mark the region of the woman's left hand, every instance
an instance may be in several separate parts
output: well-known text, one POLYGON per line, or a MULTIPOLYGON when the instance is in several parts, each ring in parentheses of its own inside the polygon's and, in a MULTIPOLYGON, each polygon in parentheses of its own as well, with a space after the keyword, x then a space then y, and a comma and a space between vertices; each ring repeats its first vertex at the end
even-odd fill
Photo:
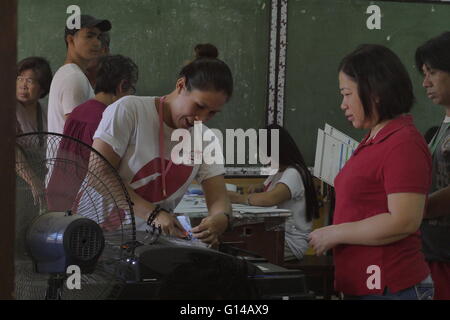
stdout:
POLYGON ((203 219, 199 225, 192 229, 193 236, 205 243, 209 244, 210 247, 216 247, 219 243, 219 236, 224 233, 227 228, 228 224, 228 217, 224 214, 214 214, 203 219))
POLYGON ((316 255, 324 255, 328 250, 333 248, 339 244, 339 225, 332 225, 317 229, 313 231, 309 234, 309 243, 316 253, 316 255))

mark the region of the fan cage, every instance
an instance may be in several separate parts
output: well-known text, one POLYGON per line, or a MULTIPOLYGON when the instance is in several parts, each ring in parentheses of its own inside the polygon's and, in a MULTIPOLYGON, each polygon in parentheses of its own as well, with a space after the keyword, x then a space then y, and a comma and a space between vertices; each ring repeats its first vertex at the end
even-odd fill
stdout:
POLYGON ((88 261, 99 255, 103 248, 103 239, 102 235, 98 232, 98 228, 94 226, 79 225, 74 227, 70 231, 68 230, 66 231, 70 233, 68 241, 68 248, 74 258, 81 260, 88 261))
MULTIPOLYGON (((17 135, 16 140, 16 173, 17 177, 16 194, 16 294, 19 299, 39 299, 43 297, 41 291, 45 287, 48 276, 35 274, 24 240, 27 227, 36 216, 50 212, 66 212, 80 215, 97 223, 103 231, 105 246, 93 274, 81 276, 86 285, 84 290, 64 290, 63 299, 99 299, 110 297, 113 292, 119 292, 116 286, 122 282, 116 276, 118 263, 134 256, 134 248, 137 243, 134 215, 130 197, 117 171, 103 156, 90 146, 75 138, 55 133, 40 132, 17 135), (95 283, 102 289, 97 290, 95 283)), ((92 244, 93 251, 76 251, 82 256, 94 254, 96 245, 92 244)), ((77 230, 82 233, 90 230, 77 230)), ((72 251, 80 248, 71 248, 72 251)), ((91 246, 86 246, 86 250, 91 246)))

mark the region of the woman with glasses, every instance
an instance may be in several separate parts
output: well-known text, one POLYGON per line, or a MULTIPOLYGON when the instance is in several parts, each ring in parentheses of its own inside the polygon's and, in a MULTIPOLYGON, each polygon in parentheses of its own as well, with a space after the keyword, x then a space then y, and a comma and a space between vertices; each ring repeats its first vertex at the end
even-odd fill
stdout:
POLYGON ((17 132, 22 133, 41 131, 47 131, 47 115, 39 100, 45 97, 49 91, 52 78, 52 72, 49 63, 44 58, 38 57, 30 57, 22 60, 18 63, 16 85, 16 98, 18 103, 16 108, 17 126, 17 132))

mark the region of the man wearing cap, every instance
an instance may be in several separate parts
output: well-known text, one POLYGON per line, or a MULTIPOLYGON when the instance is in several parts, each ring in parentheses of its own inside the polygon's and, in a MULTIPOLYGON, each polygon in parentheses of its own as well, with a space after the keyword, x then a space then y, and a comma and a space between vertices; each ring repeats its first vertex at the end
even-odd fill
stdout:
POLYGON ((88 15, 80 15, 80 29, 70 29, 65 26, 65 41, 67 50, 66 58, 63 66, 58 69, 53 78, 50 89, 48 108, 48 132, 62 133, 66 119, 75 107, 94 97, 94 93, 91 85, 85 73, 90 61, 97 58, 102 52, 101 35, 111 29, 111 23, 107 20, 98 19, 88 15))
POLYGON ((90 61, 85 73, 92 87, 95 88, 95 84, 97 75, 97 71, 99 63, 99 59, 110 54, 110 37, 108 32, 103 32, 100 39, 101 41, 101 50, 100 55, 96 58, 90 61))

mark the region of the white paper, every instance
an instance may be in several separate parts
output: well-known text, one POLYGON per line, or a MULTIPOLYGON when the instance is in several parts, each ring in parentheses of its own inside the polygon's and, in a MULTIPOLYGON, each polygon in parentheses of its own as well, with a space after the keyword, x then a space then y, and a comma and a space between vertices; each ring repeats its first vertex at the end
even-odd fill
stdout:
POLYGON ((358 145, 357 141, 348 136, 327 124, 325 124, 325 130, 319 129, 317 141, 314 171, 314 176, 334 187, 334 180, 337 175, 351 156, 358 145))

